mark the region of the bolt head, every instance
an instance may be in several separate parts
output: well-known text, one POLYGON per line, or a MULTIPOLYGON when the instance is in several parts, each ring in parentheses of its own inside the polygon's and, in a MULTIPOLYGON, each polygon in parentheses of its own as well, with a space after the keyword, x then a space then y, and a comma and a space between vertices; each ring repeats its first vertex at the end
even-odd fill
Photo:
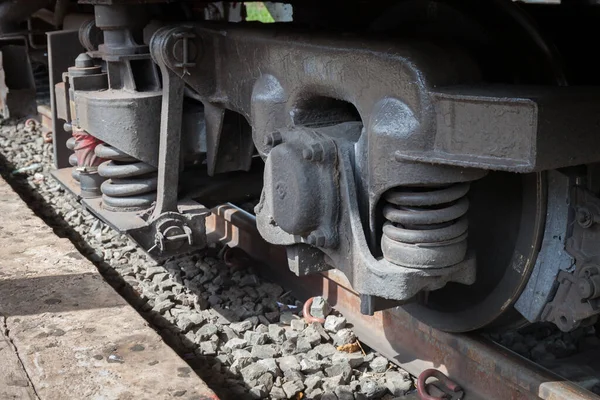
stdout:
POLYGON ((582 207, 577 210, 576 217, 576 219, 579 225, 583 228, 589 228, 593 223, 593 216, 591 212, 586 208, 582 207))
POLYGON ((195 44, 192 39, 182 38, 174 42, 172 53, 173 57, 176 61, 180 63, 185 62, 195 62, 197 55, 197 49, 195 44), (187 60, 184 60, 184 48, 187 44, 187 60))
POLYGON ((319 162, 323 160, 324 156, 322 146, 318 144, 312 144, 310 147, 303 149, 302 154, 303 158, 308 161, 312 161, 319 162))
POLYGON ((587 279, 583 278, 584 279, 579 279, 577 287, 579 293, 582 298, 585 299, 591 297, 594 292, 594 289, 591 282, 587 279))
POLYGON ((80 53, 75 60, 75 67, 80 68, 85 68, 94 67, 94 62, 92 58, 86 53, 80 53))
POLYGON ((319 230, 315 230, 308 235, 306 239, 307 243, 313 246, 320 247, 325 247, 326 241, 326 237, 323 232, 319 230))

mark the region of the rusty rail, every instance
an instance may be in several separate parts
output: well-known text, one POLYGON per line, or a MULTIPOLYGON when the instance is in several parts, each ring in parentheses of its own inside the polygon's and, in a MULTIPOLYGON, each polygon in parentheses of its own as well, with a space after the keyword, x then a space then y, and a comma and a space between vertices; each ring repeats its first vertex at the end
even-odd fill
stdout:
POLYGON ((218 240, 233 247, 239 247, 268 268, 268 276, 294 292, 297 296, 305 298, 322 295, 354 325, 354 331, 362 341, 415 376, 429 368, 439 369, 461 385, 465 392, 465 400, 521 399, 576 400, 600 399, 596 395, 501 347, 476 335, 446 333, 434 329, 413 318, 399 308, 378 312, 373 316, 360 315, 359 298, 351 289, 344 276, 335 271, 298 278, 288 270, 285 251, 264 241, 257 232, 253 216, 230 204, 214 207, 207 223, 207 232, 211 240, 218 240))

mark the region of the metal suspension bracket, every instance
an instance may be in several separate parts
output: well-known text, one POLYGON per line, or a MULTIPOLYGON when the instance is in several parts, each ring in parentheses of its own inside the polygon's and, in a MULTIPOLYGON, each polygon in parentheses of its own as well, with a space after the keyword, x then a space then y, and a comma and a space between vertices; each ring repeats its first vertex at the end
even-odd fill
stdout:
POLYGON ((178 190, 179 174, 182 168, 181 151, 181 136, 183 109, 183 100, 185 84, 180 75, 185 74, 187 68, 194 65, 196 54, 189 39, 195 35, 183 27, 159 29, 153 36, 150 43, 150 51, 155 62, 161 70, 163 87, 158 162, 157 200, 148 221, 153 227, 155 234, 155 244, 150 251, 158 250, 159 254, 176 250, 181 251, 181 247, 196 248, 204 247, 206 243, 204 220, 209 211, 203 206, 188 199, 185 213, 179 209, 178 190))

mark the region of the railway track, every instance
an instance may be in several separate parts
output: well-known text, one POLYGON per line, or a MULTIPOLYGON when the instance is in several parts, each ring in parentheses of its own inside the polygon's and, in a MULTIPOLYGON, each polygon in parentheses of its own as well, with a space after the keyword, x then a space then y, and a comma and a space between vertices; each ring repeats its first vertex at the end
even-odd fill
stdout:
MULTIPOLYGON (((597 352, 576 355, 570 363, 566 359, 559 360, 563 372, 569 372, 566 377, 536 364, 480 335, 450 334, 436 330, 418 321, 398 308, 376 313, 371 317, 359 313, 359 298, 351 289, 343 275, 334 271, 302 277, 298 277, 288 271, 285 253, 282 248, 266 243, 258 233, 253 215, 232 204, 225 204, 212 208, 212 214, 207 221, 207 233, 212 242, 220 242, 230 247, 241 249, 251 258, 238 255, 240 262, 254 264, 253 269, 291 291, 297 298, 305 299, 322 294, 337 311, 344 315, 361 341, 416 377, 426 370, 434 368, 444 373, 461 386, 463 390, 453 398, 475 399, 526 399, 579 400, 600 398, 593 393, 583 388, 581 383, 591 386, 599 368, 593 364, 593 359, 600 359, 597 352)), ((44 162, 42 154, 28 154, 27 157, 35 162, 44 162)), ((37 172, 30 171, 34 179, 41 179, 37 172)), ((442 394, 430 385, 429 389, 434 394, 442 394)), ((415 393, 404 398, 416 397, 415 393)))

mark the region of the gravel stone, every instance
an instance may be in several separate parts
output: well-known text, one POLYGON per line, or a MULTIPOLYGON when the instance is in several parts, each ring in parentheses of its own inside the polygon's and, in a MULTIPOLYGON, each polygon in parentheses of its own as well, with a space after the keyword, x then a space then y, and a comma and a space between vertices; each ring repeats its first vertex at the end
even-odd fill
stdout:
POLYGON ((253 357, 249 351, 244 349, 237 349, 232 352, 232 357, 235 359, 253 359, 253 357))
POLYGON ((308 376, 304 382, 305 385, 307 390, 310 390, 316 388, 320 388, 322 384, 322 378, 318 375, 310 375, 312 376, 308 376))
POLYGON ((283 384, 283 389, 286 395, 290 398, 294 397, 297 393, 301 392, 304 388, 305 387, 303 383, 299 381, 289 381, 283 384))
POLYGON ((320 296, 314 298, 310 308, 310 312, 312 316, 319 318, 325 318, 331 312, 331 308, 325 299, 320 296))
POLYGON ((244 334, 244 338, 248 341, 250 345, 263 345, 269 342, 269 338, 268 334, 264 333, 254 332, 249 331, 244 334))
POLYGON ((350 387, 351 386, 344 385, 336 387, 336 388, 334 392, 339 400, 354 400, 354 395, 350 387))
POLYGON ((320 399, 323 400, 337 400, 337 398, 336 394, 332 391, 327 391, 323 392, 320 399))
POLYGON ((286 340, 281 346, 281 350, 282 354, 287 355, 293 354, 297 352, 298 352, 296 344, 296 341, 293 339, 289 339, 291 340, 286 340))
POLYGON ((277 377, 282 375, 282 372, 277 364, 276 359, 272 358, 268 358, 266 359, 258 360, 257 363, 262 365, 266 367, 268 372, 272 374, 273 377, 277 377))
POLYGON ((268 327, 269 331, 268 335, 273 342, 278 343, 282 343, 285 339, 285 330, 284 328, 274 324, 273 324, 268 327))
POLYGON ((332 355, 332 364, 348 364, 351 368, 356 368, 362 364, 363 364, 364 360, 363 354, 358 352, 354 353, 343 353, 339 352, 332 355))
POLYGON ((367 378, 361 381, 360 385, 360 389, 362 393, 366 395, 367 398, 373 398, 382 396, 386 392, 387 388, 381 383, 374 379, 367 378))
POLYGON ((191 329, 195 327, 200 326, 204 321, 203 315, 193 312, 186 312, 178 315, 177 320, 177 325, 182 331, 186 332, 191 329))
POLYGON ((296 357, 294 356, 286 356, 278 359, 279 368, 285 373, 286 371, 291 370, 300 371, 301 367, 296 357))
POLYGON ((216 355, 218 346, 217 345, 217 344, 211 341, 205 341, 200 343, 200 348, 201 354, 206 355, 216 355))
POLYGON ((221 325, 221 334, 224 338, 225 341, 230 341, 234 339, 239 339, 239 335, 232 329, 227 325, 223 325, 222 327, 221 325))
POLYGON ((294 351, 297 351, 299 353, 306 353, 312 349, 312 347, 311 343, 309 339, 305 337, 299 336, 296 341, 296 345, 295 346, 294 351))
POLYGON ((347 384, 352 374, 352 370, 349 365, 339 364, 334 365, 325 369, 325 374, 329 377, 342 377, 341 383, 347 384))
POLYGON ((292 381, 296 380, 299 381, 303 381, 307 378, 306 377, 302 372, 294 370, 289 370, 285 372, 284 371, 284 375, 285 381, 292 381))
POLYGON ((290 324, 291 328, 295 331, 303 331, 306 327, 307 325, 305 320, 303 319, 292 319, 290 322, 290 324))
POLYGON ((254 387, 249 390, 249 392, 250 396, 254 399, 259 399, 266 398, 268 394, 268 391, 267 391, 265 386, 261 384, 254 387))
POLYGON ((325 378, 322 379, 322 389, 325 391, 335 391, 336 387, 345 383, 344 377, 341 375, 325 378))
POLYGON ((323 391, 319 388, 314 388, 316 389, 307 389, 305 392, 306 398, 309 399, 314 399, 318 400, 322 398, 323 391))
POLYGON ((252 347, 251 353, 253 357, 260 359, 264 359, 273 358, 279 355, 279 351, 276 345, 270 344, 264 345, 256 345, 252 347))
POLYGON ((264 316, 267 320, 270 323, 274 323, 278 321, 279 317, 279 313, 278 311, 274 311, 272 312, 268 312, 264 314, 264 316))
POLYGON ((407 376, 403 374, 396 371, 388 371, 385 375, 385 385, 387 389, 392 395, 397 396, 401 396, 407 393, 412 387, 412 380, 407 376))
POLYGON ((307 340, 311 347, 313 347, 321 343, 321 336, 319 332, 312 326, 310 326, 305 329, 304 329, 300 335, 303 339, 307 340))
POLYGON ((259 378, 258 379, 258 383, 264 385, 267 391, 270 392, 273 386, 274 382, 274 378, 272 374, 270 373, 265 373, 259 378))
POLYGON ((169 300, 165 300, 155 304, 152 310, 161 314, 163 314, 167 311, 174 307, 174 303, 173 303, 169 300))
POLYGON ((164 268, 159 266, 154 266, 156 267, 151 266, 149 267, 147 267, 145 273, 145 278, 148 279, 152 279, 155 275, 160 274, 165 272, 164 268))
POLYGON ((299 332, 291 329, 286 329, 285 332, 285 336, 286 340, 297 340, 299 336, 299 332))
POLYGON ((249 382, 257 379, 264 374, 268 372, 267 367, 262 364, 256 363, 252 363, 240 371, 245 382, 249 382))
POLYGON ((300 369, 302 372, 311 374, 321 370, 321 365, 318 361, 307 359, 305 358, 300 361, 300 369))
POLYGON ((356 341, 356 337, 352 331, 352 330, 346 328, 340 330, 336 333, 335 333, 333 337, 334 341, 337 346, 341 346, 347 344, 353 343, 356 341))
POLYGON ((291 325, 291 323, 293 320, 297 320, 300 318, 290 312, 283 312, 285 313, 281 313, 279 320, 280 323, 286 325, 291 325))
POLYGON ((344 328, 345 328, 347 322, 345 318, 341 316, 338 316, 330 315, 325 319, 324 328, 327 330, 331 332, 335 333, 344 328))
POLYGON ((319 354, 323 357, 327 357, 332 356, 332 355, 337 353, 337 349, 331 344, 329 343, 325 343, 319 345, 314 348, 314 351, 319 354))
POLYGON ((240 370, 252 364, 252 359, 246 358, 242 358, 234 360, 230 367, 231 372, 235 374, 239 374, 240 370))
POLYGON ((247 346, 247 341, 243 339, 239 338, 234 338, 230 340, 223 346, 225 350, 230 352, 236 349, 240 349, 247 346))
POLYGON ((206 324, 200 328, 196 333, 196 336, 201 340, 205 340, 209 339, 212 335, 214 335, 218 333, 218 328, 216 325, 212 324, 206 324))
POLYGON ((251 321, 247 320, 243 320, 245 321, 237 322, 230 324, 230 328, 238 334, 241 334, 251 329, 252 329, 253 325, 251 321))
POLYGON ((281 387, 273 386, 270 392, 270 398, 273 399, 288 399, 288 397, 286 393, 281 387))
POLYGON ((383 357, 379 356, 380 357, 376 357, 370 364, 370 367, 372 371, 378 373, 382 373, 386 371, 389 363, 387 359, 383 357))

